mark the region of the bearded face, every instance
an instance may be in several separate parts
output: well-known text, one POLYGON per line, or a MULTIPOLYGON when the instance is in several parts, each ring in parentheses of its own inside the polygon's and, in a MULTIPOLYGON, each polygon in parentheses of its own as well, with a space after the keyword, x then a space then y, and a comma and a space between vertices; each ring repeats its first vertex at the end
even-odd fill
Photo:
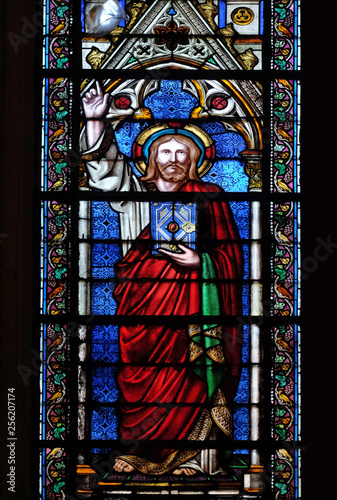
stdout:
POLYGON ((176 141, 175 139, 171 139, 171 140, 159 146, 156 159, 156 163, 161 177, 166 181, 174 182, 178 182, 186 179, 191 164, 190 155, 190 150, 187 146, 176 141))

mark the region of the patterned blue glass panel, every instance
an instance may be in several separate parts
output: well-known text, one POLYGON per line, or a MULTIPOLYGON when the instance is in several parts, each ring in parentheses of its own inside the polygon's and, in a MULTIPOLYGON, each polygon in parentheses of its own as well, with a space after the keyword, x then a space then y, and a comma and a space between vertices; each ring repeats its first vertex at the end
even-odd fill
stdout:
POLYGON ((248 403, 249 401, 249 370, 247 367, 243 367, 245 368, 242 368, 240 380, 238 389, 237 394, 235 398, 235 402, 238 403, 248 403))
POLYGON ((250 311, 250 305, 249 301, 250 293, 250 285, 243 285, 242 288, 242 312, 244 316, 249 315, 250 311))
POLYGON ((92 283, 92 313, 99 315, 108 315, 115 314, 116 309, 117 305, 113 297, 113 291, 116 284, 112 282, 105 282, 101 283, 92 283))
POLYGON ((144 102, 147 107, 151 109, 152 114, 155 119, 185 119, 189 118, 191 112, 198 102, 196 98, 182 89, 182 82, 173 80, 162 80, 158 91, 146 98, 144 102))
POLYGON ((115 135, 119 150, 128 157, 131 157, 132 148, 133 142, 134 144, 135 139, 140 132, 142 128, 139 123, 125 121, 122 127, 115 131, 115 135))
POLYGON ((248 324, 244 324, 242 327, 243 336, 242 355, 242 361, 243 363, 247 363, 249 362, 250 348, 250 341, 249 343, 250 337, 250 328, 248 324))
POLYGON ((247 244, 243 244, 242 247, 243 254, 244 260, 243 279, 249 279, 250 268, 249 261, 250 254, 249 250, 249 246, 247 244))
POLYGON ((249 239, 250 233, 250 221, 249 217, 250 213, 250 202, 237 202, 231 201, 229 203, 241 238, 244 239, 249 239))
MULTIPOLYGON (((229 202, 239 233, 240 237, 243 239, 249 239, 250 235, 250 203, 245 201, 243 202, 235 202, 231 201, 233 202, 229 202)), ((244 261, 244 267, 243 278, 248 280, 250 271, 249 265, 250 259, 250 253, 248 244, 243 244, 242 246, 244 261)), ((242 290, 243 306, 243 315, 249 315, 250 291, 248 285, 244 285, 242 290)))
POLYGON ((240 152, 246 149, 246 145, 245 141, 241 135, 235 132, 231 132, 223 131, 222 133, 210 134, 214 141, 216 149, 216 153, 218 158, 239 158, 240 152))
POLYGON ((221 123, 215 122, 213 123, 206 123, 201 125, 204 130, 211 136, 214 141, 217 159, 210 170, 203 178, 204 181, 216 183, 227 192, 247 192, 249 181, 247 176, 244 171, 244 163, 240 157, 239 153, 247 148, 244 138, 238 133, 226 131, 225 127, 221 123))
POLYGON ((248 190, 249 180, 247 176, 244 172, 244 162, 237 160, 223 160, 215 162, 210 170, 202 179, 204 181, 214 183, 220 186, 225 192, 247 192, 248 190))
POLYGON ((115 408, 105 407, 100 407, 92 410, 91 419, 91 438, 94 440, 102 439, 106 440, 113 439, 113 440, 118 439, 118 421, 115 408))
POLYGON ((214 134, 222 134, 227 132, 223 124, 219 122, 208 122, 210 123, 206 123, 202 124, 202 128, 209 134, 213 137, 214 134))
POLYGON ((119 350, 118 327, 115 325, 110 325, 108 326, 97 326, 93 327, 91 337, 91 355, 93 361, 100 361, 108 363, 116 363, 119 358, 119 350))
POLYGON ((108 202, 103 201, 93 201, 91 208, 92 214, 91 223, 92 238, 97 239, 117 239, 120 237, 119 224, 118 214, 114 211, 113 211, 108 202))
POLYGON ((114 268, 114 264, 121 258, 121 251, 120 247, 118 243, 112 244, 97 244, 93 245, 92 250, 92 277, 95 278, 106 279, 111 278, 115 276, 114 268))
POLYGON ((249 410, 245 407, 241 407, 236 410, 233 415, 234 425, 234 439, 240 441, 249 439, 249 410))
MULTIPOLYGON (((248 239, 250 234, 250 221, 249 217, 250 211, 250 202, 229 202, 234 216, 235 221, 237 225, 240 236, 243 239, 248 239)), ((247 244, 243 244, 242 247, 244 259, 244 271, 243 278, 248 280, 250 271, 249 266, 249 247, 247 244)))
POLYGON ((102 403, 109 403, 116 402, 119 396, 119 392, 116 383, 116 379, 117 367, 98 367, 93 369, 92 374, 92 400, 102 403))

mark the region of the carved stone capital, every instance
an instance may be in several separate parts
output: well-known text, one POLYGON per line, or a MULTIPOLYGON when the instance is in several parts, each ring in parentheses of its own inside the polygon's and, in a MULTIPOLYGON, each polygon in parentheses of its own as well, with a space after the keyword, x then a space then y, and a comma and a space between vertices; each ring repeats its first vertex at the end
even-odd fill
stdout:
POLYGON ((240 152, 240 156, 241 156, 246 160, 245 167, 245 172, 249 178, 249 191, 261 191, 262 187, 262 163, 261 165, 262 152, 258 150, 245 150, 240 152))

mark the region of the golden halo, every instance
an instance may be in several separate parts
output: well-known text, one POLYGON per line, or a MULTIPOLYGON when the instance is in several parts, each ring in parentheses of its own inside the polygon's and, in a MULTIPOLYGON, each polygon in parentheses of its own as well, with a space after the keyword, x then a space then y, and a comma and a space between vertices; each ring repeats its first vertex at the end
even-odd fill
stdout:
POLYGON ((137 137, 133 145, 132 151, 132 155, 135 165, 141 174, 144 175, 146 171, 150 148, 153 142, 160 137, 166 135, 182 135, 188 137, 194 141, 201 151, 201 155, 199 161, 197 169, 199 177, 201 177, 207 173, 211 167, 215 156, 215 147, 212 138, 203 129, 196 125, 190 124, 184 125, 178 122, 172 122, 174 121, 166 123, 158 123, 142 131, 137 137))

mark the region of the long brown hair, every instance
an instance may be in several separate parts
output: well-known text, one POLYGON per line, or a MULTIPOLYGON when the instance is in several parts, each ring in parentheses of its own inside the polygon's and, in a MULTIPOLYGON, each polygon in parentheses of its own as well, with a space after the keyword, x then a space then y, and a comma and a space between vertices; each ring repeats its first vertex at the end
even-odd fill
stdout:
POLYGON ((154 181, 159 178, 159 173, 156 161, 159 145, 166 143, 173 139, 179 143, 183 144, 189 148, 190 154, 190 160, 191 162, 189 170, 187 173, 187 180, 200 180, 198 176, 197 169, 197 164, 201 154, 200 150, 193 140, 180 134, 175 135, 165 135, 156 139, 150 147, 149 164, 147 169, 145 175, 140 178, 144 181, 154 181))

